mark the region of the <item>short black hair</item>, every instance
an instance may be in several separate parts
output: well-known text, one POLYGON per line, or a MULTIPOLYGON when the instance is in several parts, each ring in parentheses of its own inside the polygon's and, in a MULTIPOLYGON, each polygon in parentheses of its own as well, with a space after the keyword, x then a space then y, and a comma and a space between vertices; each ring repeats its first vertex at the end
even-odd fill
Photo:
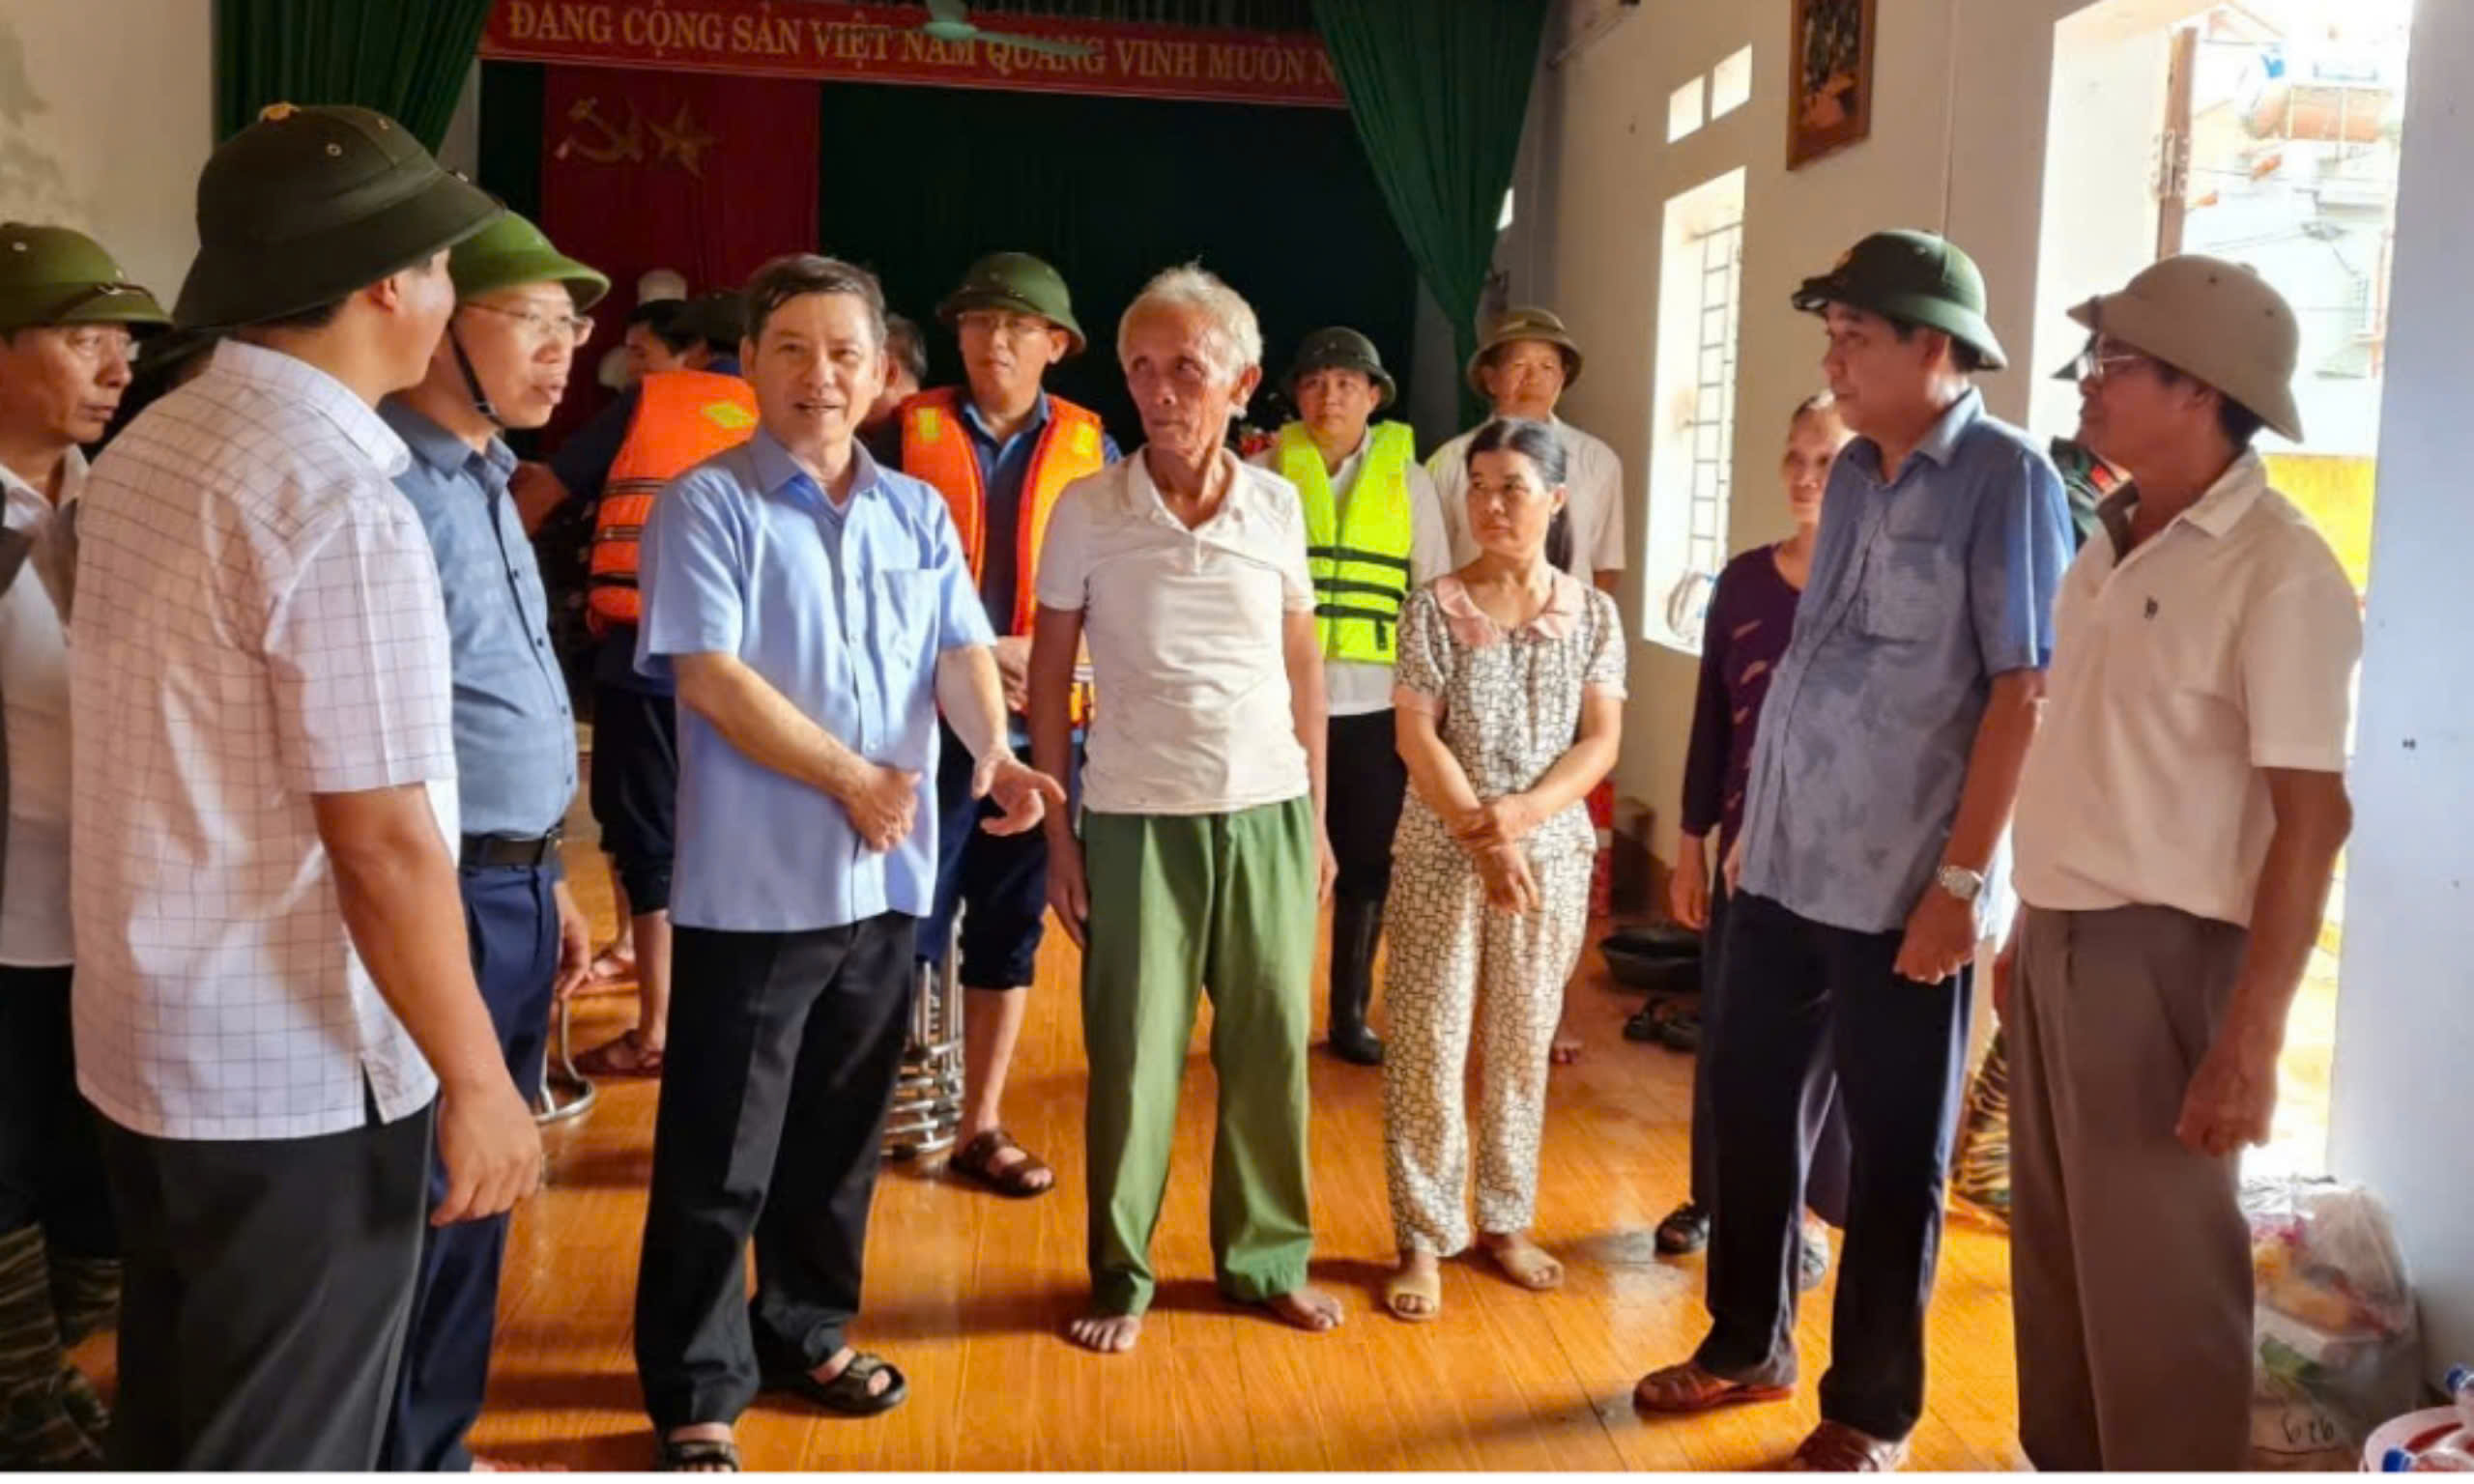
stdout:
POLYGON ((893 363, 907 373, 913 383, 924 385, 928 376, 928 351, 920 327, 908 317, 896 313, 886 315, 886 349, 893 363))
POLYGON ((1974 375, 1988 368, 1988 363, 1982 352, 1974 346, 1946 330, 1892 316, 1885 316, 1900 343, 1910 343, 1918 330, 1931 329, 1950 340, 1953 367, 1963 375, 1974 375))
POLYGON ((2216 392, 2218 399, 2216 414, 2218 427, 2229 445, 2237 451, 2249 449, 2266 425, 2264 419, 2236 399, 2178 367, 2149 356, 2157 367, 2160 378, 2170 385, 2189 380, 2216 392))
MULTIPOLYGON (((1473 466, 1476 455, 1508 450, 1527 458, 1540 478, 1550 488, 1567 483, 1568 457, 1565 440, 1551 424, 1532 419, 1513 417, 1493 417, 1473 434, 1464 457, 1464 468, 1473 466)), ((1555 515, 1547 532, 1544 554, 1549 564, 1561 571, 1569 565, 1574 543, 1568 500, 1555 515)))
POLYGON ((839 259, 809 253, 792 253, 774 258, 757 270, 744 288, 745 338, 751 343, 761 340, 762 330, 773 312, 791 300, 811 294, 845 294, 861 300, 879 349, 888 337, 884 297, 878 279, 869 271, 839 259))
POLYGON ((686 302, 679 300, 657 300, 640 303, 628 312, 624 325, 628 329, 642 325, 675 356, 684 356, 701 342, 695 334, 680 332, 676 327, 686 302))

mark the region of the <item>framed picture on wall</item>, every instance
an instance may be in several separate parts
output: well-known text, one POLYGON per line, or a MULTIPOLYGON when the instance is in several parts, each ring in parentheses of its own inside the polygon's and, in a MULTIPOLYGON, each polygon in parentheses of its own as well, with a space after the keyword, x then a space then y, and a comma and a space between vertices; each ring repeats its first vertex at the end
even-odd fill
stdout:
POLYGON ((1792 0, 1795 71, 1790 98, 1788 166, 1793 169, 1867 138, 1871 128, 1877 0, 1792 0))

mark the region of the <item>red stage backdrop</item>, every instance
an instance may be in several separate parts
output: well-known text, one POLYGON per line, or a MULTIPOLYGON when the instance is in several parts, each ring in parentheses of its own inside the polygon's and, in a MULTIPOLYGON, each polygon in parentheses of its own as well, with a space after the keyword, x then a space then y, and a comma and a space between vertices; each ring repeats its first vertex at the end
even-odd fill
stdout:
POLYGON ((1345 95, 1318 36, 1311 33, 1267 33, 981 13, 986 30, 1083 43, 1087 55, 1067 58, 977 40, 945 43, 914 29, 928 14, 918 6, 821 3, 781 4, 771 0, 498 0, 479 49, 483 58, 770 76, 1334 107, 1345 107, 1345 95))
POLYGON ((814 82, 555 66, 545 71, 540 224, 561 249, 608 273, 615 287, 596 311, 598 329, 579 358, 577 394, 566 398, 548 441, 594 411, 605 400, 588 390, 600 355, 618 341, 639 275, 659 267, 684 274, 692 293, 738 286, 761 263, 779 253, 815 249, 819 214, 819 106, 814 82))

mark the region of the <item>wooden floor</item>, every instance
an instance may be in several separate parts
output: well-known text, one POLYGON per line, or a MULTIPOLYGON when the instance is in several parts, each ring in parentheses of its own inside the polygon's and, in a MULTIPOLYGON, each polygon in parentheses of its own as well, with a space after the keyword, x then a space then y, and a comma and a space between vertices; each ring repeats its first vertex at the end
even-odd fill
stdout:
MULTIPOLYGON (((1382 1167, 1379 1074, 1314 1053, 1315 1278, 1341 1293, 1348 1316, 1338 1332, 1310 1337, 1223 1302, 1211 1285, 1205 1205, 1213 1083, 1199 1027, 1180 1112, 1179 1153, 1156 1254, 1164 1284, 1139 1349, 1127 1356, 1093 1356, 1070 1347, 1060 1331, 1085 1300, 1079 1121, 1084 1079, 1069 948, 1051 933, 1007 1105, 1012 1129, 1058 1168, 1059 1189, 1030 1202, 1004 1201, 918 1167, 889 1165, 877 1195, 860 1345, 883 1352, 908 1374, 911 1401, 882 1418, 852 1422, 767 1400, 741 1419, 740 1438, 750 1469, 994 1470, 1742 1470, 1780 1461, 1816 1418, 1811 1387, 1827 1365, 1827 1287, 1806 1304, 1800 1334, 1807 1384, 1796 1402, 1681 1423, 1644 1424, 1627 1404, 1637 1375, 1686 1353, 1702 1332, 1700 1259, 1656 1260, 1650 1230, 1683 1188, 1689 1062, 1681 1055, 1623 1042, 1618 1028, 1637 1000, 1611 988, 1593 959, 1573 987, 1573 1023, 1589 1043, 1580 1065, 1556 1071, 1548 1118, 1538 1234, 1570 1270, 1563 1292, 1531 1296, 1467 1261, 1447 1265, 1444 1315, 1415 1327, 1378 1313, 1372 1293, 1393 1257, 1382 1167)), ((652 1449, 630 1356, 630 1313, 655 1105, 652 1083, 613 1081, 586 1119, 550 1129, 550 1186, 515 1219, 489 1408, 473 1440, 483 1453, 513 1462, 606 1470, 643 1469, 652 1449)), ((1997 1232, 1952 1219, 1931 1323, 1929 1410, 1914 1437, 1915 1468, 2017 1469, 2005 1241, 1997 1232)), ((581 839, 571 860, 580 894, 608 927, 603 867, 581 839)), ((580 1047, 621 1026, 622 1001, 601 1000, 580 1023, 580 1047)))

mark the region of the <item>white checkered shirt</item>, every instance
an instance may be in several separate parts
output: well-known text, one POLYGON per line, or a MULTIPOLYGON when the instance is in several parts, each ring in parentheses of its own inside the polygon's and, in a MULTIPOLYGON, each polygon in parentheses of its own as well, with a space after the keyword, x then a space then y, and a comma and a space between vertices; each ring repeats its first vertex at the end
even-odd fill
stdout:
POLYGON ((115 1124, 157 1138, 278 1140, 352 1129, 365 1122, 364 1085, 388 1122, 415 1113, 436 1095, 435 1077, 351 948, 311 796, 425 783, 445 840, 456 840, 449 645, 433 556, 416 513, 390 481, 409 457, 398 437, 343 385, 292 357, 227 340, 204 374, 141 415, 96 463, 82 505, 70 648, 73 736, 72 901, 79 956, 73 994, 78 1085, 115 1124))

